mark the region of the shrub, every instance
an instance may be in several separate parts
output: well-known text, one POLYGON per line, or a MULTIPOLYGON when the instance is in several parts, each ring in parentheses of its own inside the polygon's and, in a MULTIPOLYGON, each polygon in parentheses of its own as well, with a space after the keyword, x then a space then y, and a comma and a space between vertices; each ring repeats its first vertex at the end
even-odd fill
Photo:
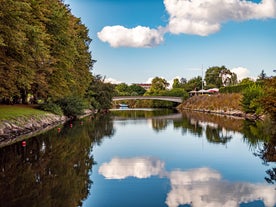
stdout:
POLYGON ((67 97, 62 99, 61 99, 56 102, 61 108, 64 114, 65 115, 69 117, 75 117, 79 115, 82 115, 85 108, 87 108, 87 105, 83 99, 79 97, 67 97))
POLYGON ((242 92, 243 97, 241 101, 241 106, 242 104, 243 110, 247 113, 260 113, 261 111, 261 106, 258 100, 263 94, 263 88, 259 85, 255 84, 248 87, 249 88, 244 89, 243 94, 242 92))
POLYGON ((63 115, 63 112, 60 106, 52 102, 47 102, 49 103, 44 103, 40 105, 39 104, 39 109, 53 113, 59 115, 63 115))

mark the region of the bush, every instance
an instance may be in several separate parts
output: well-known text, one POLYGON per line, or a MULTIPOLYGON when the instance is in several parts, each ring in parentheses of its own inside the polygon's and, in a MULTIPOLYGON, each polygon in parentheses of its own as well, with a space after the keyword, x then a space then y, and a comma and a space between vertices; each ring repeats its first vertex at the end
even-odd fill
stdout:
POLYGON ((63 112, 60 106, 54 103, 50 102, 46 103, 44 103, 40 105, 39 104, 39 109, 53 113, 59 115, 63 115, 63 112))
POLYGON ((261 106, 258 100, 263 94, 263 88, 259 85, 255 84, 245 89, 244 90, 242 94, 243 94, 243 98, 242 98, 241 102, 243 109, 246 113, 260 113, 261 111, 261 106))
POLYGON ((67 97, 62 99, 61 99, 56 102, 61 108, 64 114, 65 115, 69 117, 75 117, 79 115, 82 115, 85 108, 88 108, 87 105, 83 99, 78 97, 67 97))

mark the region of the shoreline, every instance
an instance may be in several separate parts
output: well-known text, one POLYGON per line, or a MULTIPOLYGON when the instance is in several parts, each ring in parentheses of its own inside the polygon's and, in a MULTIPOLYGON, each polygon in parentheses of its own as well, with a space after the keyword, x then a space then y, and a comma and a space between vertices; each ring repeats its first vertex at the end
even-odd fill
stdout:
POLYGON ((218 110, 200 109, 194 109, 182 107, 183 108, 178 108, 178 111, 181 112, 186 111, 190 111, 199 112, 207 114, 214 114, 226 116, 238 118, 246 119, 254 121, 258 120, 262 120, 262 122, 265 118, 265 115, 262 115, 258 116, 255 114, 249 114, 239 110, 223 111, 225 110, 218 110))
MULTIPOLYGON (((71 120, 69 117, 56 115, 51 113, 46 113, 46 114, 38 116, 31 116, 31 117, 27 119, 20 117, 19 117, 15 119, 2 121, 0 123, 0 147, 2 147, 15 143, 24 139, 27 139, 37 135, 45 132, 67 122, 67 121, 71 120)), ((90 110, 85 110, 84 115, 77 117, 78 118, 83 118, 92 114, 94 112, 90 110)))

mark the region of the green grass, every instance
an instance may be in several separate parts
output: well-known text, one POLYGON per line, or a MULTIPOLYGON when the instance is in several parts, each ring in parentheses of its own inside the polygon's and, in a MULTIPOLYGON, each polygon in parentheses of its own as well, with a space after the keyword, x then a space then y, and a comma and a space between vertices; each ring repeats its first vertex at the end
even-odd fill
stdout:
POLYGON ((0 105, 0 121, 7 120, 13 120, 19 118, 29 118, 33 116, 38 116, 46 114, 47 112, 41 110, 35 109, 35 107, 34 106, 24 105, 0 105))

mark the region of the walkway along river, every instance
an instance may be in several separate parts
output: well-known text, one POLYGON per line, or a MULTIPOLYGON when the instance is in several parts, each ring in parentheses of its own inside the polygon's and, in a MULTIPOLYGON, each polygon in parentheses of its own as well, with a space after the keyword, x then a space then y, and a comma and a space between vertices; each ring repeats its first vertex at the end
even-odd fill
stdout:
POLYGON ((65 207, 85 206, 83 207, 160 206, 178 207, 183 206, 212 206, 216 207, 226 206, 261 207, 265 206, 276 207, 275 177, 276 169, 276 140, 273 134, 273 125, 269 130, 269 123, 261 122, 252 122, 220 116, 191 112, 180 114, 167 110, 149 110, 135 110, 113 111, 110 115, 90 117, 60 126, 38 136, 7 146, 0 148, 0 206, 11 207, 54 206, 65 207))

